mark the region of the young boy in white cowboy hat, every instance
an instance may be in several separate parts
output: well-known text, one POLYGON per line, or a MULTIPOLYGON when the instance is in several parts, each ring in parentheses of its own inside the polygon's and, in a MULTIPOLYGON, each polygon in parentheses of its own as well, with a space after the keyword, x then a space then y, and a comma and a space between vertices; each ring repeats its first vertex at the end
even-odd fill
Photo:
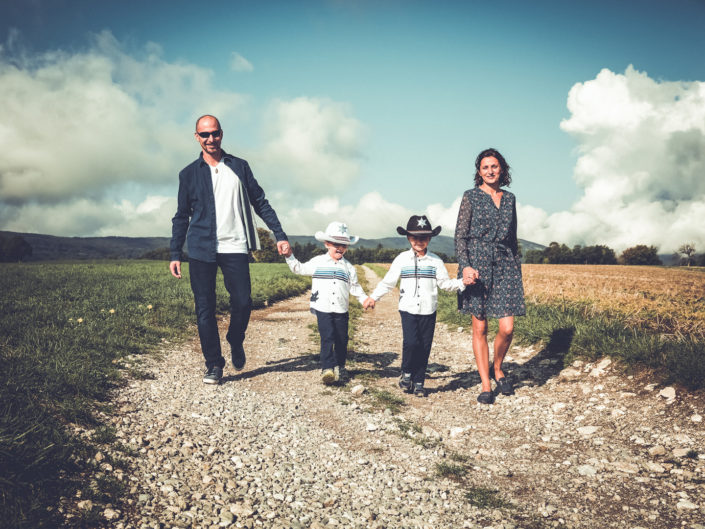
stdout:
POLYGON ((396 230, 401 235, 406 235, 411 247, 397 256, 392 263, 389 270, 372 293, 369 300, 362 304, 364 308, 374 307, 375 302, 395 287, 397 281, 401 278, 400 287, 399 310, 401 317, 403 336, 401 375, 398 385, 405 391, 424 398, 427 394, 424 385, 427 366, 434 334, 438 301, 438 287, 450 291, 463 291, 465 287, 461 279, 451 279, 443 262, 437 255, 426 250, 431 238, 439 234, 441 227, 432 228, 427 216, 412 215, 409 220, 405 229, 400 226, 396 230))
POLYGON ((349 236, 347 225, 341 222, 331 222, 324 232, 316 232, 315 238, 324 243, 327 249, 327 254, 317 256, 304 263, 298 261, 289 246, 285 252, 286 262, 293 273, 313 276, 310 304, 311 310, 317 317, 319 334, 321 339, 320 356, 322 370, 321 375, 324 384, 330 384, 347 377, 345 367, 347 354, 349 310, 349 294, 355 295, 362 304, 368 297, 359 284, 355 267, 343 257, 348 246, 357 243, 358 237, 349 236))

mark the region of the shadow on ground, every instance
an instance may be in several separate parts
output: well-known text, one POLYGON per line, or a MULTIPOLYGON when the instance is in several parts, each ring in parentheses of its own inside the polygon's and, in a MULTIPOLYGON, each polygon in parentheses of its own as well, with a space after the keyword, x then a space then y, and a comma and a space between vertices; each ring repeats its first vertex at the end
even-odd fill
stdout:
MULTIPOLYGON (((320 370, 320 355, 316 352, 278 360, 268 361, 265 365, 252 370, 246 370, 238 374, 223 376, 222 383, 248 379, 274 372, 299 372, 320 370)), ((351 376, 373 376, 377 378, 394 378, 399 376, 399 369, 389 367, 397 357, 396 353, 389 352, 369 354, 350 351, 348 355, 348 371, 351 376)))
POLYGON ((227 375, 222 378, 222 383, 248 379, 274 372, 298 372, 311 371, 320 369, 319 360, 319 354, 305 354, 294 357, 273 361, 268 361, 265 365, 252 370, 246 370, 240 373, 233 375, 227 375))
MULTIPOLYGON (((564 368, 564 359, 568 352, 573 340, 575 328, 563 328, 554 330, 547 345, 528 361, 522 364, 515 362, 504 362, 503 369, 512 382, 515 388, 539 386, 543 385, 550 379, 556 376, 564 368)), ((429 388, 429 393, 436 392, 454 391, 461 388, 468 389, 480 384, 481 380, 477 371, 443 375, 435 375, 429 365, 429 378, 444 382, 436 388, 429 388)), ((446 365, 444 370, 437 370, 440 374, 448 370, 446 365)))
POLYGON ((348 369, 351 376, 360 376, 362 377, 369 376, 377 378, 395 378, 399 376, 399 369, 390 367, 393 362, 397 359, 398 354, 393 352, 371 353, 358 353, 356 352, 348 355, 349 362, 348 369))

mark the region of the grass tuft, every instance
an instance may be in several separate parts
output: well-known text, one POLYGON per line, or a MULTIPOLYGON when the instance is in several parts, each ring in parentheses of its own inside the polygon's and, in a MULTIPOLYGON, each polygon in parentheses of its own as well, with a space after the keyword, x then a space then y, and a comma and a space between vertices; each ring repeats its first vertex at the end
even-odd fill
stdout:
POLYGON ((511 507, 510 503, 498 497, 499 492, 498 490, 482 487, 470 487, 466 489, 465 498, 471 505, 483 509, 490 508, 494 509, 511 507))
POLYGON ((373 388, 367 388, 372 398, 372 406, 376 409, 381 409, 383 410, 387 408, 394 414, 398 414, 405 405, 406 405, 404 399, 386 390, 380 390, 373 388))
POLYGON ((435 464, 435 472, 438 476, 456 481, 462 481, 467 473, 467 469, 463 466, 455 463, 449 463, 444 461, 435 464))

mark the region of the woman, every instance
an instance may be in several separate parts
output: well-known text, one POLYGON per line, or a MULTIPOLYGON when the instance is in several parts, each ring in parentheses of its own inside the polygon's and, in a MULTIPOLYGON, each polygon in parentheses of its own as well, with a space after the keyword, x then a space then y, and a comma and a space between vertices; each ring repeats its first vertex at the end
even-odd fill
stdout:
POLYGON ((462 199, 456 226, 455 243, 459 266, 458 275, 468 287, 458 298, 460 312, 472 314, 473 349, 483 388, 477 399, 482 404, 493 404, 495 395, 492 391, 490 379, 494 378, 497 385, 497 392, 507 396, 513 394, 513 386, 502 370, 502 362, 511 343, 513 334, 514 316, 525 315, 525 309, 520 260, 518 254, 516 204, 515 195, 500 188, 511 184, 510 168, 502 155, 496 149, 485 149, 476 158, 475 187, 465 192, 462 199), (499 330, 494 341, 493 369, 490 370, 487 336, 487 317, 499 318, 499 330))

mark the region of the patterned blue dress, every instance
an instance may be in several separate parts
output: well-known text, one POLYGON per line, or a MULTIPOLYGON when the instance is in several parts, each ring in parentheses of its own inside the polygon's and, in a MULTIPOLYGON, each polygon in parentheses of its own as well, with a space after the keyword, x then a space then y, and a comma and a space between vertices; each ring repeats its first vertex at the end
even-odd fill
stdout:
POLYGON ((479 280, 458 295, 458 307, 461 312, 481 318, 491 317, 496 318, 525 315, 525 308, 520 259, 518 253, 516 202, 515 196, 511 192, 503 190, 499 207, 496 206, 491 196, 477 187, 465 192, 460 205, 455 234, 455 245, 458 262, 458 277, 462 279, 462 270, 469 265, 479 271, 479 280))

